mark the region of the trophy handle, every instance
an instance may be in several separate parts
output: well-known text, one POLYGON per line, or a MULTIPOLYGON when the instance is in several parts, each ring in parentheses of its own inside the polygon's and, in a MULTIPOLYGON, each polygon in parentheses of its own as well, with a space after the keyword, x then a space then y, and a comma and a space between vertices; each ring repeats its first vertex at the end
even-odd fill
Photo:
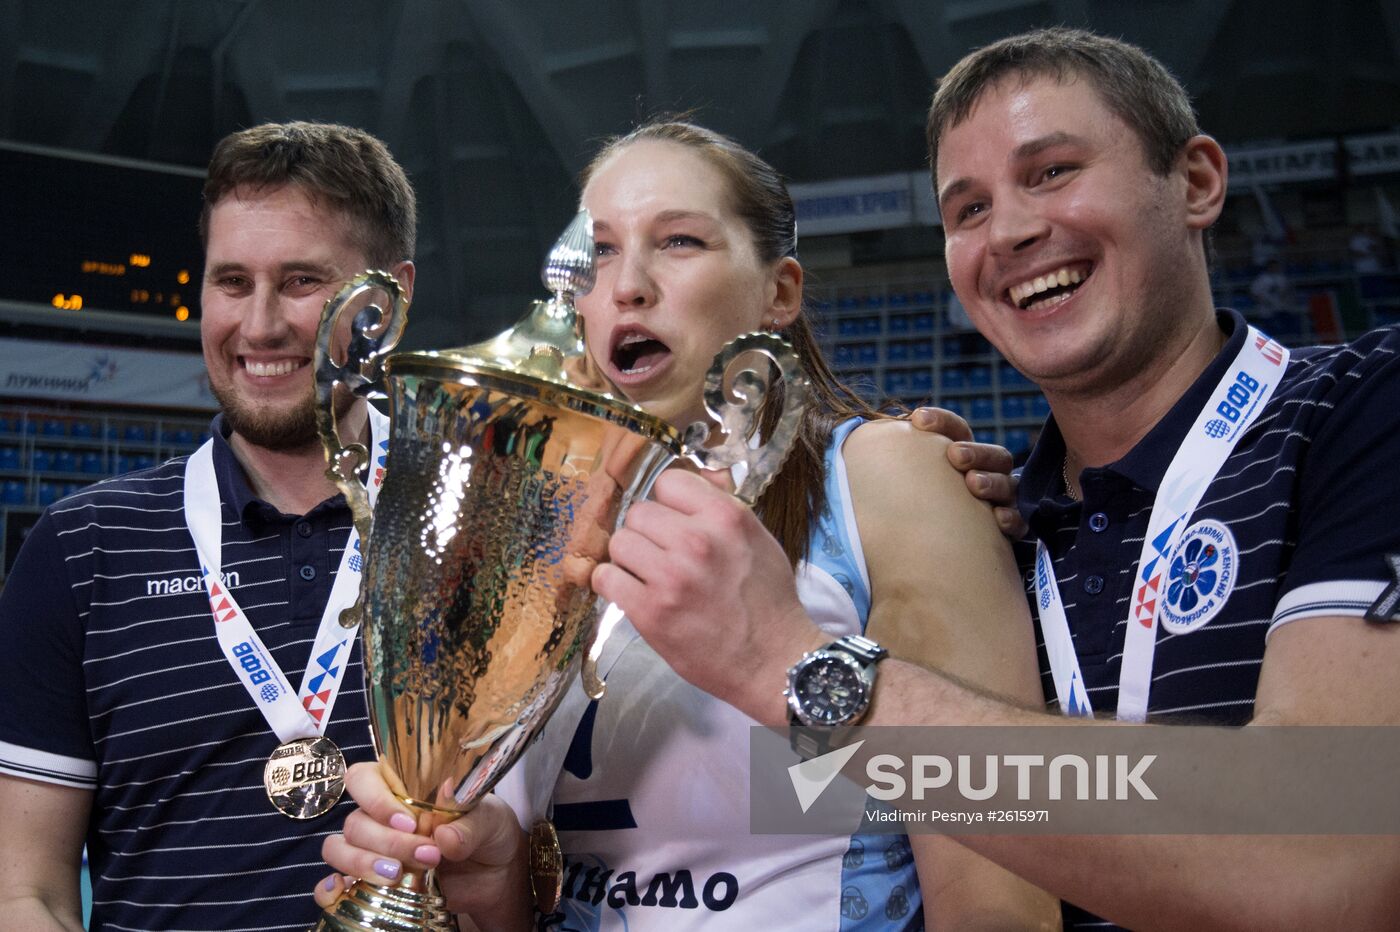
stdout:
POLYGON ((717 470, 742 464, 747 468, 734 494, 751 507, 777 474, 795 441, 810 395, 810 384, 802 370, 798 356, 787 342, 774 333, 756 332, 739 336, 721 348, 706 376, 704 394, 705 407, 722 433, 722 442, 714 446, 705 446, 712 432, 712 424, 700 420, 692 424, 685 430, 682 456, 704 469, 717 470), (783 406, 772 431, 761 445, 751 440, 772 384, 769 377, 775 366, 783 382, 783 406), (726 378, 742 355, 759 353, 773 364, 764 373, 750 366, 739 367, 730 379, 726 378), (726 380, 732 386, 726 395, 726 380))
POLYGON ((362 443, 341 444, 333 390, 338 382, 358 398, 384 397, 383 356, 397 344, 406 322, 408 302, 397 280, 386 272, 370 270, 353 277, 324 307, 318 329, 314 360, 315 367, 317 428, 329 465, 327 475, 347 498, 361 542, 369 539, 371 516, 368 496, 357 476, 369 461, 369 453, 362 443), (337 363, 333 356, 333 344, 339 320, 353 310, 344 363, 337 363), (387 302, 374 300, 379 295, 387 296, 387 302))
MULTIPOLYGON (((599 665, 605 645, 615 628, 626 616, 615 603, 604 603, 599 599, 601 610, 588 651, 584 655, 580 671, 582 686, 590 699, 601 699, 605 693, 605 671, 600 672, 599 665)), ((633 485, 624 491, 622 497, 623 504, 615 519, 615 527, 621 527, 632 504, 649 497, 656 479, 680 457, 671 446, 663 444, 652 445, 633 485)))

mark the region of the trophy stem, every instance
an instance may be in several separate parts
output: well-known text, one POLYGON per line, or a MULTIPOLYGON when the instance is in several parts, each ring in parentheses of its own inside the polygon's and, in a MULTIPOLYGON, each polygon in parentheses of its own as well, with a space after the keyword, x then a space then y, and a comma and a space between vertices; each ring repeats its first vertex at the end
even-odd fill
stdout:
POLYGON ((359 879, 328 909, 323 912, 313 932, 419 932, 424 929, 433 932, 457 932, 458 926, 447 909, 436 880, 435 872, 430 870, 422 874, 406 874, 394 886, 381 886, 359 879))

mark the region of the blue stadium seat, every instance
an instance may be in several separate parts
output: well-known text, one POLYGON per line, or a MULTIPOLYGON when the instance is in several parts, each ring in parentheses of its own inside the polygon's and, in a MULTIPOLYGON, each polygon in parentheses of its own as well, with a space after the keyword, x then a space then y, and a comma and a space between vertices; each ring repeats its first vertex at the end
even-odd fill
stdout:
POLYGON ((1029 449, 1031 443, 1029 431, 1020 428, 1007 430, 1005 434, 1005 447, 1015 455, 1029 449))
POLYGON ((101 474, 105 472, 105 466, 102 454, 96 451, 88 451, 83 454, 81 461, 81 471, 86 474, 101 474))
POLYGON ((1001 402, 1002 418, 1008 420, 1020 420, 1028 417, 1028 405, 1026 397, 1022 395, 1008 395, 1002 397, 1001 402))
POLYGON ((986 388, 991 386, 992 378, 991 366, 979 365, 967 369, 967 379, 969 387, 976 388, 986 388))
POLYGON ((6 480, 3 485, 3 503, 9 505, 21 505, 26 503, 26 489, 24 483, 17 480, 6 480))
POLYGON ((910 344, 903 342, 894 342, 886 345, 886 357, 888 361, 902 362, 910 359, 910 344))
POLYGON ((56 471, 70 473, 78 472, 78 459, 74 450, 57 450, 53 456, 53 467, 56 471))
POLYGON ((912 392, 922 395, 927 395, 932 391, 933 383, 932 373, 929 369, 912 370, 910 381, 910 388, 912 392))
POLYGON ((945 391, 960 391, 967 387, 966 376, 961 368, 944 368, 940 375, 940 388, 945 391))
POLYGON ((889 395, 901 395, 909 391, 910 385, 909 374, 905 371, 898 370, 884 374, 884 392, 889 395))
POLYGON ((38 504, 42 506, 46 506, 51 504, 59 498, 60 486, 50 482, 40 482, 38 489, 38 504))
POLYGON ((975 423, 995 420, 995 407, 992 398, 979 396, 972 399, 970 408, 971 420, 975 423))
POLYGON ((45 419, 42 424, 41 433, 45 436, 65 436, 67 432, 66 424, 62 421, 55 419, 45 419))
POLYGON ((95 426, 92 422, 79 420, 72 423, 70 434, 76 438, 89 439, 95 436, 95 426))
POLYGON ((1038 418, 1044 418, 1048 416, 1050 412, 1050 407, 1047 400, 1041 395, 1033 395, 1031 401, 1030 406, 1031 416, 1038 418))
POLYGON ((50 451, 40 448, 36 448, 33 452, 31 459, 32 468, 36 471, 47 471, 53 469, 53 455, 50 451))
POLYGON ((0 447, 0 469, 7 470, 19 470, 23 468, 21 453, 19 448, 5 446, 7 447, 0 447))
POLYGON ((146 426, 138 424, 127 424, 123 432, 123 439, 130 442, 148 442, 152 439, 150 431, 146 426))
POLYGON ((1017 387, 1031 384, 1029 380, 1011 365, 1008 363, 1002 362, 998 369, 998 375, 1000 383, 1003 387, 1017 387))

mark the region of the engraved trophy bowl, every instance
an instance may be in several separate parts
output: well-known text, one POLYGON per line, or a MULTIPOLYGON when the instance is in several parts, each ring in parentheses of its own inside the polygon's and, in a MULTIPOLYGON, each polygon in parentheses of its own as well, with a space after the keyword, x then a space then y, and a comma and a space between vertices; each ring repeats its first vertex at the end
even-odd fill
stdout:
MULTIPOLYGON (((722 349, 707 378, 704 398, 717 426, 697 422, 682 433, 591 380, 573 296, 589 292, 595 279, 591 218, 581 211, 549 254, 542 278, 555 296, 539 302, 517 326, 484 343, 446 351, 388 354, 404 329, 406 304, 395 279, 379 271, 361 274, 326 305, 316 351, 318 422, 334 479, 349 500, 363 547, 359 596, 341 623, 362 625, 366 688, 374 745, 391 790, 420 813, 420 831, 470 809, 519 757, 580 671, 590 695, 603 694, 593 665, 598 601, 588 584, 630 502, 646 495, 661 470, 680 459, 702 468, 745 467, 737 494, 751 505, 782 465, 806 403, 807 385, 794 352, 773 334, 746 334, 722 349), (349 395, 387 398, 390 431, 387 447, 371 460, 362 444, 341 445, 336 410, 345 407, 349 395), (781 379, 781 410, 762 444, 753 440, 775 368, 781 379), (366 466, 385 472, 373 516, 357 473, 366 466), (343 362, 334 344, 346 318, 351 320, 343 362), (761 369, 745 367, 756 355, 764 359, 761 369)), ((316 929, 454 929, 430 872, 386 887, 358 881, 321 918, 316 929)))

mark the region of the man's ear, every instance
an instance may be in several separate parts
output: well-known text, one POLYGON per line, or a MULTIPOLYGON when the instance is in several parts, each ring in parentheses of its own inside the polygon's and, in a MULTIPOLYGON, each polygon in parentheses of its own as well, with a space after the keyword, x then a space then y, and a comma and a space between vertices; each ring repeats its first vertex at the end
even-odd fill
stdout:
POLYGON ((404 260, 392 267, 391 273, 397 281, 402 289, 406 303, 411 303, 413 292, 416 270, 414 263, 410 260, 404 260))
POLYGON ((769 319, 764 322, 765 327, 773 324, 773 330, 781 330, 795 321, 801 311, 803 292, 804 271, 800 263, 793 257, 782 257, 776 264, 774 271, 774 293, 769 309, 769 319))
POLYGON ((1194 229, 1206 229, 1213 225, 1222 211, 1228 184, 1228 163, 1223 149, 1212 137, 1202 134, 1187 140, 1178 162, 1186 183, 1186 206, 1188 223, 1194 229))

